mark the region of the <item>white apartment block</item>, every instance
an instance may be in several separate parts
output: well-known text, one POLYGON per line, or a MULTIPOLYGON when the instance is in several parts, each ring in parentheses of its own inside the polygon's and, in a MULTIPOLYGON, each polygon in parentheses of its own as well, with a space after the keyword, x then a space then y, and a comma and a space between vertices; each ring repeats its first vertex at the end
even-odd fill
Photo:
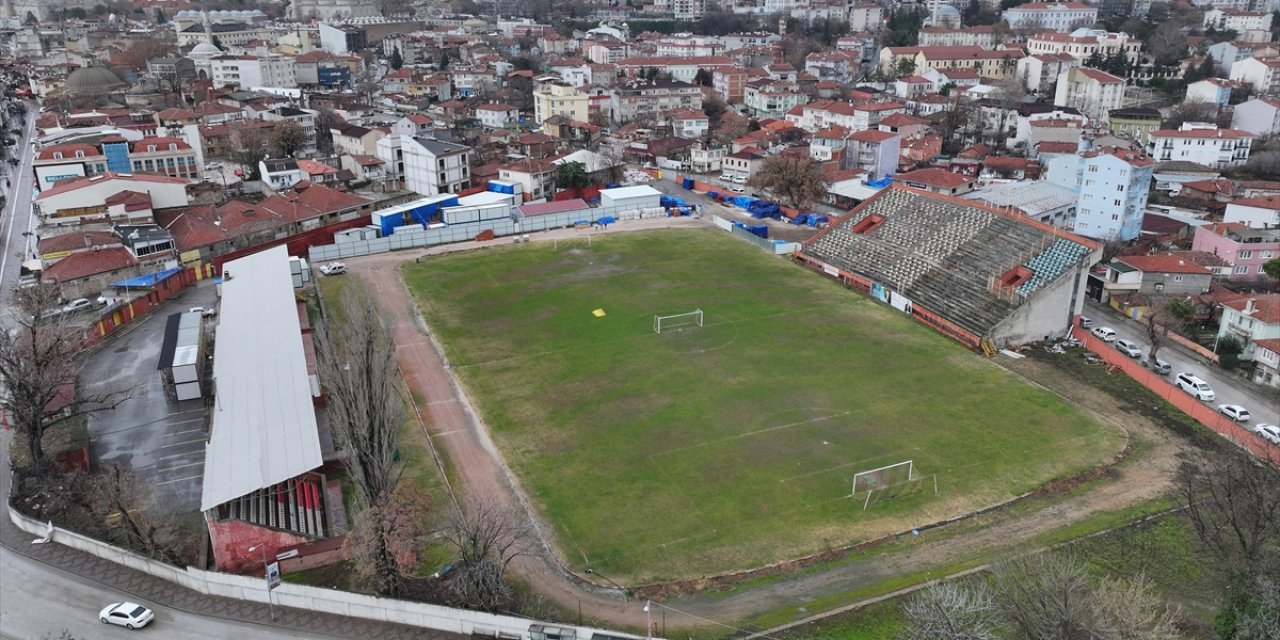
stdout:
POLYGON ((997 45, 994 30, 991 25, 977 25, 961 29, 951 29, 940 26, 936 27, 932 26, 922 28, 919 34, 918 46, 924 47, 935 46, 977 46, 986 49, 994 49, 997 45))
POLYGON ((847 20, 851 32, 855 33, 871 31, 877 31, 881 28, 883 19, 883 10, 879 4, 870 2, 855 2, 848 8, 847 20))
POLYGON ((442 193, 457 193, 470 187, 469 148, 461 145, 425 138, 401 138, 401 146, 404 168, 404 182, 407 189, 422 195, 434 195, 442 193))
POLYGON ((226 56, 215 58, 210 61, 213 82, 215 87, 236 87, 248 89, 256 87, 293 88, 297 86, 294 58, 273 54, 259 56, 242 56, 238 57, 226 56))
POLYGON ((1063 72, 1058 79, 1054 105, 1076 108, 1091 120, 1100 122, 1105 121, 1110 110, 1120 108, 1123 104, 1126 85, 1126 81, 1099 70, 1085 67, 1076 67, 1063 72))
POLYGON ((1230 80, 1247 83, 1252 86, 1255 92, 1262 95, 1280 95, 1280 58, 1270 59, 1247 58, 1236 62, 1230 68, 1230 80))
POLYGON ((1017 66, 1017 72, 1020 83, 1027 91, 1033 92, 1047 91, 1058 79, 1062 74, 1070 70, 1081 66, 1081 60, 1065 53, 1058 54, 1043 54, 1028 56, 1019 60, 1017 66))
POLYGON ((663 57, 719 56, 726 50, 722 41, 715 37, 685 33, 679 33, 661 37, 657 40, 655 55, 663 57))
POLYGON ((1148 153, 1159 162, 1176 161, 1187 161, 1218 169, 1244 165, 1248 159, 1254 135, 1246 131, 1230 129, 1204 128, 1185 122, 1181 130, 1155 130, 1148 134, 1148 153))
POLYGON ((1140 152, 1112 147, 1105 147, 1074 154, 1062 154, 1049 159, 1046 165, 1046 179, 1050 182, 1074 191, 1078 194, 1074 232, 1095 239, 1129 241, 1139 236, 1149 194, 1151 178, 1155 162, 1140 152))
POLYGON ((1011 28, 1017 30, 1048 29, 1059 32, 1068 33, 1078 28, 1091 26, 1097 22, 1098 8, 1079 2, 1068 2, 1054 3, 1033 2, 1006 9, 1001 15, 1011 28))
POLYGON ((1271 29, 1273 14, 1269 12, 1260 12, 1226 8, 1216 8, 1206 12, 1203 19, 1203 27, 1220 30, 1233 30, 1240 34, 1250 31, 1260 31, 1267 32, 1271 29))
POLYGON ((1266 96, 1255 98, 1235 106, 1232 119, 1232 128, 1249 132, 1260 137, 1267 137, 1280 135, 1280 98, 1266 96))
POLYGON ((1026 47, 1029 55, 1054 54, 1067 54, 1083 61, 1095 54, 1106 58, 1122 52, 1131 63, 1137 63, 1141 56, 1141 41, 1125 33, 1112 33, 1102 30, 1081 28, 1069 33, 1044 32, 1027 38, 1026 47))
POLYGON ((619 123, 626 123, 644 117, 657 117, 664 113, 676 110, 701 108, 701 88, 685 82, 656 80, 654 81, 636 81, 619 85, 613 88, 611 94, 611 108, 613 120, 619 123))

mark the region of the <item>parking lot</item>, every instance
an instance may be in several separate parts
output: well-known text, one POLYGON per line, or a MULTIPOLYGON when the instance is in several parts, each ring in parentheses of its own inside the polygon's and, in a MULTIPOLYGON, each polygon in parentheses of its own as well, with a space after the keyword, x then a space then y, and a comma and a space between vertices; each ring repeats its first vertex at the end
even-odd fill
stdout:
POLYGON ((158 363, 168 315, 197 306, 216 306, 216 293, 212 281, 203 281, 172 298, 164 305, 115 337, 89 358, 81 372, 80 383, 88 390, 133 388, 133 395, 114 410, 97 413, 88 418, 92 460, 95 467, 116 463, 133 471, 144 485, 152 488, 157 507, 161 512, 184 513, 199 510, 205 446, 208 431, 206 406, 202 399, 171 403, 165 396, 158 363))

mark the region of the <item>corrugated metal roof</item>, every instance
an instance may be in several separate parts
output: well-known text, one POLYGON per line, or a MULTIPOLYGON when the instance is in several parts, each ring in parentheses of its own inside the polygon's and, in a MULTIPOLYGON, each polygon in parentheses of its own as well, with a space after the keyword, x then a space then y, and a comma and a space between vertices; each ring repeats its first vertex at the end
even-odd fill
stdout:
POLYGON ((201 509, 206 511, 233 499, 315 469, 323 463, 286 247, 278 246, 224 264, 221 304, 214 363, 215 398, 210 439, 206 450, 201 509))

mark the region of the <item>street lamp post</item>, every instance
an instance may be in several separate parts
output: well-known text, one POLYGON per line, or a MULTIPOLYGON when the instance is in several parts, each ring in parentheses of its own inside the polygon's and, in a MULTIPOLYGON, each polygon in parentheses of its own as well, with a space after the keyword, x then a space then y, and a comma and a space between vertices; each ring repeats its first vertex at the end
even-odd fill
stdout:
POLYGON ((246 550, 250 553, 260 549, 262 559, 264 576, 268 597, 271 620, 275 622, 274 605, 274 601, 272 595, 266 555, 266 547, 265 543, 261 543, 250 547, 246 550))
POLYGON ((589 567, 585 567, 584 573, 598 576, 617 588, 622 592, 624 599, 624 603, 627 602, 629 591, 626 587, 622 586, 606 576, 595 571, 589 567))
POLYGON ((646 639, 652 639, 651 606, 651 602, 647 600, 643 609, 646 614, 646 639))

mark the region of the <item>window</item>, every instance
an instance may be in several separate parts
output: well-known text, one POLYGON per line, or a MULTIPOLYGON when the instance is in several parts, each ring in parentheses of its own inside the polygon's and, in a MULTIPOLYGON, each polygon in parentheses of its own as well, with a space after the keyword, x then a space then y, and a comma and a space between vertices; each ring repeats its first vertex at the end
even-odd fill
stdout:
POLYGON ((1181 275, 1174 275, 1173 278, 1174 282, 1182 282, 1183 276, 1181 275))
POLYGON ((1238 266, 1234 268, 1234 273, 1239 274, 1248 274, 1248 266, 1238 266))
POLYGON ((1125 190, 1125 185, 1121 184, 1117 186, 1117 191, 1120 192, 1124 192, 1125 190))
POLYGON ((1114 206, 1118 206, 1116 207, 1122 206, 1122 200, 1118 199, 1116 199, 1112 202, 1114 202, 1114 206))
POLYGON ((1119 214, 1112 214, 1111 218, 1113 221, 1117 221, 1119 218, 1119 214))
POLYGON ((1094 186, 1095 182, 1093 179, 1089 179, 1084 181, 1084 185, 1087 186, 1094 186))
POLYGON ((63 154, 60 152, 54 152, 53 157, 55 160, 59 160, 63 159, 63 154))
POLYGON ((1241 250, 1237 252, 1237 259, 1248 259, 1252 257, 1252 250, 1241 250))
POLYGON ((1088 168, 1088 172, 1093 173, 1097 173, 1098 169, 1097 165, 1090 165, 1088 168))
POLYGON ((1268 250, 1266 251, 1260 251, 1259 258, 1264 259, 1269 259, 1273 257, 1273 252, 1268 250))
POLYGON ((1260 274, 1264 274, 1266 273, 1264 269, 1263 265, 1259 265, 1257 269, 1257 273, 1260 274))

